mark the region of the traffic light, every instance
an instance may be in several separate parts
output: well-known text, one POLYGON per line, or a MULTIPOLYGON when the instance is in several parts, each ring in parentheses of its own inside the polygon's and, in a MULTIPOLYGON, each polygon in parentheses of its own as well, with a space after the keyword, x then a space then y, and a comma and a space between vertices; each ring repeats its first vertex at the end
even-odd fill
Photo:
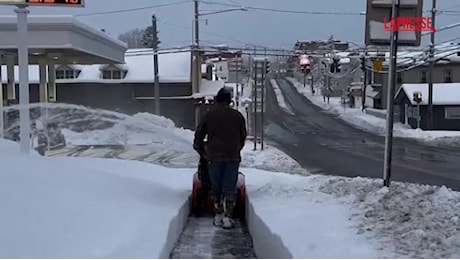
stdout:
POLYGON ((266 68, 265 66, 266 70, 265 72, 266 74, 270 73, 270 62, 268 61, 266 61, 266 68))
POLYGON ((330 68, 331 73, 339 73, 341 69, 340 59, 335 57, 334 56, 333 61, 330 68))
POLYGON ((311 72, 310 64, 304 64, 306 65, 301 65, 301 69, 302 73, 307 74, 311 72))
POLYGON ((330 64, 330 71, 331 73, 335 73, 336 69, 336 65, 334 62, 330 64))
POLYGON ((414 92, 413 95, 413 101, 414 101, 418 104, 420 104, 422 100, 422 93, 420 92, 414 92))
POLYGON ((365 61, 365 57, 363 56, 359 59, 361 59, 361 66, 360 67, 363 72, 367 71, 366 70, 366 66, 364 65, 366 65, 365 61))

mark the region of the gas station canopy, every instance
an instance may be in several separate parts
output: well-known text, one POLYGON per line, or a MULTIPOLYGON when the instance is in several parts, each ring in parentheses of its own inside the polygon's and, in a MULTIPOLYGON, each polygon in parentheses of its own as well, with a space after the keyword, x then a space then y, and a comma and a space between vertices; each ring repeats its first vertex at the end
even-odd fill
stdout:
MULTIPOLYGON (((120 41, 112 38, 103 32, 93 28, 79 21, 72 16, 36 16, 30 15, 28 18, 28 34, 29 64, 36 64, 43 59, 52 60, 56 63, 61 64, 120 64, 124 63, 124 55, 127 49, 127 45, 120 41)), ((17 16, 0 16, 0 50, 5 54, 12 54, 17 57, 17 16)))

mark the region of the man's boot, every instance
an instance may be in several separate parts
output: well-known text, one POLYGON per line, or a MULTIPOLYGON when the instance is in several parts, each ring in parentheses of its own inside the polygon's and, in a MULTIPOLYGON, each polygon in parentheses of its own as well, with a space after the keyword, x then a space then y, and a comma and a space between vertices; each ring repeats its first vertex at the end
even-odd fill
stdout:
POLYGON ((213 226, 214 225, 219 227, 223 225, 224 212, 222 200, 221 198, 214 198, 214 206, 215 214, 213 222, 213 226))
POLYGON ((233 228, 234 224, 232 217, 235 206, 235 202, 234 198, 225 198, 223 205, 224 211, 224 216, 222 221, 223 225, 222 226, 227 229, 233 228))

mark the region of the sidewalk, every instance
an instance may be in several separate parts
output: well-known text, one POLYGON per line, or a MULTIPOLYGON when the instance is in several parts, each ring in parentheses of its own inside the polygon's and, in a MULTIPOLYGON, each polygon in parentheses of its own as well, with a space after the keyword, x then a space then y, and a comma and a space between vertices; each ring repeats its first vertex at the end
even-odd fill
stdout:
MULTIPOLYGON (((381 116, 375 116, 368 113, 362 112, 360 108, 349 108, 351 107, 341 105, 341 97, 334 97, 330 98, 330 104, 324 103, 321 95, 320 95, 318 91, 313 96, 309 87, 304 88, 302 83, 294 78, 289 78, 288 76, 287 80, 294 84, 297 90, 311 101, 315 105, 324 109, 324 110, 339 116, 343 120, 353 125, 366 131, 380 135, 384 135, 386 131, 386 115, 385 111, 373 109, 368 109, 368 111, 376 115, 380 112, 381 116)), ((460 131, 426 131, 419 129, 413 129, 408 126, 398 122, 394 122, 394 136, 397 137, 411 138, 421 141, 438 144, 453 145, 460 145, 460 131)))

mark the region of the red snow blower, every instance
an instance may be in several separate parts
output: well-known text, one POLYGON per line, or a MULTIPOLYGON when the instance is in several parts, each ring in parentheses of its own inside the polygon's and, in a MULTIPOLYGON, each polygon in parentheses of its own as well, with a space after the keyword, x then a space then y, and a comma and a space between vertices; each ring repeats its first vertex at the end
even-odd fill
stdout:
MULTIPOLYGON (((191 214, 196 217, 200 217, 208 215, 214 215, 214 210, 213 201, 211 195, 211 184, 208 171, 208 161, 200 155, 200 162, 199 160, 198 170, 193 176, 193 184, 191 202, 191 214)), ((237 186, 237 192, 236 203, 233 218, 245 219, 246 202, 246 198, 245 175, 239 171, 237 186)))

